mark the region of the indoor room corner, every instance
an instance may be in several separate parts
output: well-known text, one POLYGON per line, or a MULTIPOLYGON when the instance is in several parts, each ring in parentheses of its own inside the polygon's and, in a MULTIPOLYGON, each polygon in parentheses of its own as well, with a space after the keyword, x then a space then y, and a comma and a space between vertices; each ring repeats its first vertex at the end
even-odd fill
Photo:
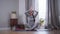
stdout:
POLYGON ((0 34, 59 34, 60 32, 60 0, 0 0, 0 34))

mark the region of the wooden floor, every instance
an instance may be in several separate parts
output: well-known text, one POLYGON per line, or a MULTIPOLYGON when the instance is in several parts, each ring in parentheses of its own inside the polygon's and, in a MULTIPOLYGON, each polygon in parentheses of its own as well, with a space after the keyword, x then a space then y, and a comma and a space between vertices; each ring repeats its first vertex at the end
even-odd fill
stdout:
POLYGON ((40 31, 0 31, 0 34, 60 34, 60 30, 59 30, 47 31, 42 30, 40 31))

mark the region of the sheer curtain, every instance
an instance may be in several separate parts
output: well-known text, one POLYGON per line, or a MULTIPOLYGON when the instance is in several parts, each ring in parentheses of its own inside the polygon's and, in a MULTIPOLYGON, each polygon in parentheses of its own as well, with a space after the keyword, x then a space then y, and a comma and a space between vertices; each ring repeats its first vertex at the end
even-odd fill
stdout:
POLYGON ((47 2, 46 4, 47 0, 38 0, 39 10, 39 20, 41 18, 45 19, 46 13, 47 2))
POLYGON ((59 29, 59 25, 60 27, 59 22, 58 16, 59 17, 58 13, 57 4, 57 0, 48 0, 48 6, 47 17, 46 16, 48 24, 48 28, 55 29, 59 29))

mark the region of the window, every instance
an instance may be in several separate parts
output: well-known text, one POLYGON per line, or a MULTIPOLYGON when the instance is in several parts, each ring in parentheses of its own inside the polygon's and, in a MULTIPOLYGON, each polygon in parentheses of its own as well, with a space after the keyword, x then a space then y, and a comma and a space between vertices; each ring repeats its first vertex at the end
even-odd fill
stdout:
POLYGON ((46 1, 48 0, 38 0, 39 10, 39 20, 41 18, 45 19, 46 13, 46 1))

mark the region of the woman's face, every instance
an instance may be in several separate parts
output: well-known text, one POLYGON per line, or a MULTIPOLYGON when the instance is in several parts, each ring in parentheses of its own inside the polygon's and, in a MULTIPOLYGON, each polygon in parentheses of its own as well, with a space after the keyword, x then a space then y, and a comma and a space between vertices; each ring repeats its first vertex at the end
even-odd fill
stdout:
POLYGON ((33 11, 29 11, 30 16, 34 15, 33 14, 33 11))

